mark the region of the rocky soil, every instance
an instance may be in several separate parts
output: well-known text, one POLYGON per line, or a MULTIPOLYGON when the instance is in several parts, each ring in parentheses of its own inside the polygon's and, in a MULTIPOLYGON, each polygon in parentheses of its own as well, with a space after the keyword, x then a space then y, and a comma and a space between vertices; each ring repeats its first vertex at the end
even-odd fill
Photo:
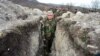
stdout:
POLYGON ((100 22, 100 18, 99 20, 100 16, 100 13, 94 13, 84 14, 80 12, 78 12, 75 14, 74 15, 75 16, 70 16, 72 15, 74 14, 67 12, 70 14, 66 15, 70 17, 65 18, 61 18, 63 19, 59 22, 58 21, 56 32, 56 37, 55 37, 52 49, 52 56, 81 56, 79 55, 84 56, 94 56, 92 55, 96 54, 100 52, 100 48, 99 50, 100 47, 99 42, 100 40, 99 35, 100 31, 99 33, 100 22))

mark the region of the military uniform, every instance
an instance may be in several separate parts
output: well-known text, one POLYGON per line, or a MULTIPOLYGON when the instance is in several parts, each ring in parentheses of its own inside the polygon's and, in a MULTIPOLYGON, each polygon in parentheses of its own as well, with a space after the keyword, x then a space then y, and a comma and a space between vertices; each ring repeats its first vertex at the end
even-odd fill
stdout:
POLYGON ((51 52, 50 48, 51 50, 52 43, 55 36, 56 24, 57 23, 55 19, 49 20, 47 18, 47 20, 43 22, 42 33, 44 40, 45 38, 44 42, 45 46, 44 49, 45 47, 45 52, 51 53, 49 52, 51 52))
POLYGON ((48 53, 43 56, 49 56, 47 55, 51 52, 50 48, 51 50, 52 43, 55 36, 56 25, 58 20, 60 19, 55 19, 55 18, 54 14, 56 14, 51 11, 48 11, 47 17, 48 16, 46 20, 42 21, 42 25, 41 29, 42 33, 42 37, 44 40, 44 49, 45 53, 48 53))

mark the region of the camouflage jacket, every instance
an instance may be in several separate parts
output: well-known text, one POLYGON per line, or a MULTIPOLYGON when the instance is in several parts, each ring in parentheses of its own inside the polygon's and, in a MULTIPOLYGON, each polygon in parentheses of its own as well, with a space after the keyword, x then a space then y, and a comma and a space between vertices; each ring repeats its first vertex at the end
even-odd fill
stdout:
POLYGON ((51 35, 55 33, 56 27, 56 25, 57 21, 55 20, 47 20, 43 22, 41 30, 42 31, 42 35, 47 37, 51 37, 51 35))

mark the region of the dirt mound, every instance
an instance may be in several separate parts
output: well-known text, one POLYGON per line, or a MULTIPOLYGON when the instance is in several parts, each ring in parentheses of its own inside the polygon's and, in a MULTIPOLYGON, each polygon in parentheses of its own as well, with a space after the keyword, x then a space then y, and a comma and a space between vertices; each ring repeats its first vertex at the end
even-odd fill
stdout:
POLYGON ((33 9, 28 9, 30 8, 19 6, 21 5, 14 4, 11 2, 4 0, 0 0, 0 56, 35 56, 37 53, 39 44, 40 30, 40 25, 39 21, 40 17, 35 15, 32 13, 33 9))
POLYGON ((53 44, 52 53, 51 52, 52 56, 81 56, 79 55, 84 56, 92 56, 96 54, 100 53, 100 46, 99 44, 100 40, 99 35, 100 37, 99 33, 100 33, 99 29, 100 25, 100 13, 92 13, 86 14, 79 12, 77 14, 72 17, 66 18, 62 18, 62 19, 59 23, 58 21, 56 32, 56 37, 53 44))

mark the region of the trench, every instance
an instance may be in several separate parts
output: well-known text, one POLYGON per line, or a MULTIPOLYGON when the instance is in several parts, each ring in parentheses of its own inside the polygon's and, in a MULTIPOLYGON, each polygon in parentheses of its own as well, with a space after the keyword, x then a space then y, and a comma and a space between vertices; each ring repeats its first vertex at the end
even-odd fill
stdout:
POLYGON ((42 42, 40 39, 39 48, 37 52, 36 56, 50 56, 50 54, 52 50, 51 49, 53 41, 54 40, 43 40, 42 38, 42 42), (48 41, 48 46, 47 44, 48 41), (42 44, 41 45, 41 43, 42 43, 42 44))
POLYGON ((44 56, 50 56, 50 54, 52 50, 51 49, 54 37, 52 39, 52 36, 50 40, 46 39, 44 42, 44 56))
MULTIPOLYGON (((0 56, 51 56, 49 55, 51 52, 51 48, 54 37, 54 34, 56 33, 51 34, 53 35, 51 39, 49 40, 45 39, 42 35, 41 37, 41 32, 40 28, 41 30, 40 23, 39 22, 35 22, 32 20, 29 21, 25 20, 27 21, 22 21, 22 24, 21 25, 19 24, 14 27, 9 28, 3 31, 6 35, 4 36, 0 36, 0 56), (38 42, 33 42, 35 43, 39 42, 35 47, 31 45, 33 44, 32 41, 33 41, 32 38, 34 39, 38 42), (40 36, 35 36, 38 35, 40 36), (39 47, 38 45, 39 43, 39 47), (32 34, 32 37, 31 36, 32 34), (33 48, 35 49, 32 49, 33 48)), ((17 21, 16 25, 18 23, 17 21)))
POLYGON ((44 40, 44 44, 43 41, 41 45, 42 47, 39 46, 39 49, 36 55, 37 56, 50 56, 52 44, 54 42, 50 40, 46 40, 45 42, 44 40), (48 42, 48 45, 46 45, 46 41, 47 42, 48 42), (50 41, 50 42, 49 43, 49 41, 50 41))
MULTIPOLYGON (((48 38, 50 39, 46 38, 46 36, 42 36, 41 27, 40 25, 40 31, 38 32, 40 32, 39 36, 40 34, 39 41, 39 48, 37 52, 36 56, 51 56, 51 52, 52 50, 51 51, 52 46, 55 36, 55 32, 50 35, 52 36, 48 38)), ((55 29, 56 31, 56 27, 55 25, 55 29)))

